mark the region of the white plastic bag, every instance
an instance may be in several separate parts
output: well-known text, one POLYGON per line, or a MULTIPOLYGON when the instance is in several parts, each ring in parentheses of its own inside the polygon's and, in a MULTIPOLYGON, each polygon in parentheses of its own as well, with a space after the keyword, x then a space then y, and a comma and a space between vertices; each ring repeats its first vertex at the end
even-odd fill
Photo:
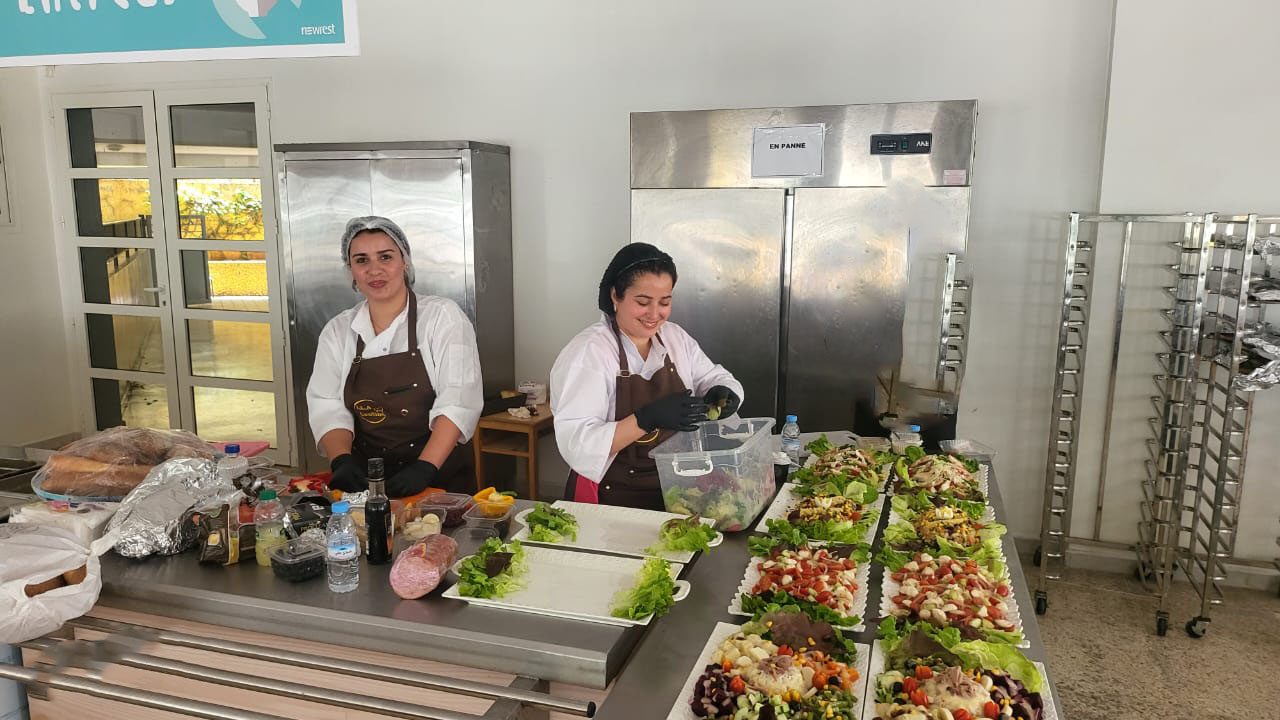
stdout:
POLYGON ((111 548, 115 541, 114 535, 108 535, 87 547, 70 531, 60 528, 18 524, 1 524, 0 529, 0 643, 15 644, 27 641, 59 629, 65 622, 84 615, 96 604, 102 585, 99 556, 111 548), (80 583, 56 588, 32 597, 26 595, 26 586, 43 582, 83 566, 87 574, 80 583))

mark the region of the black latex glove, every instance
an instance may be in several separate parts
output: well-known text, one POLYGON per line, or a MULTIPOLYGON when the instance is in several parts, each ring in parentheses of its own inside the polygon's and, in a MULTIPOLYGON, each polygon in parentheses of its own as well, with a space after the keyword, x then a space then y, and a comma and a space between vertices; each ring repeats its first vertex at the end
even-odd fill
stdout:
POLYGON ((639 427, 647 432, 651 432, 656 429, 690 431, 696 429, 696 423, 706 420, 707 404, 700 398, 694 398, 688 389, 658 399, 638 409, 634 413, 639 427))
POLYGON ((741 400, 736 393, 727 387, 718 385, 711 388, 702 399, 710 409, 719 407, 720 411, 717 417, 708 419, 720 419, 727 418, 735 414, 740 406, 741 400))
POLYGON ((331 465, 332 476, 329 482, 329 488, 345 492, 361 492, 368 489, 368 485, 364 470, 361 465, 349 452, 338 456, 332 460, 331 465))
POLYGON ((386 486, 387 495, 392 498, 406 497, 418 494, 430 486, 439 473, 439 469, 433 464, 427 461, 419 459, 400 470, 387 481, 386 486))

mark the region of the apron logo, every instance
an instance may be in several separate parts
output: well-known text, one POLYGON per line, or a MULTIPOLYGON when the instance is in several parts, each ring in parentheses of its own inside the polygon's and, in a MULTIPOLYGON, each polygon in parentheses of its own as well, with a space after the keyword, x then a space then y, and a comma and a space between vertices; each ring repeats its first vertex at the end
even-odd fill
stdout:
POLYGON ((387 415, 384 409, 370 400, 365 399, 354 402, 354 408, 361 419, 370 424, 376 425, 386 421, 387 415))

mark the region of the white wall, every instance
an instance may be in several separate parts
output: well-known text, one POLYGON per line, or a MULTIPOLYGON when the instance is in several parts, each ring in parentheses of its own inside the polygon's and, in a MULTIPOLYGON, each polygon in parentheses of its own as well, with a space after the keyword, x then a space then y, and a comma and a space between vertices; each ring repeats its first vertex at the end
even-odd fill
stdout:
POLYGON ((4 355, 0 373, 0 445, 19 445, 64 434, 72 429, 75 415, 66 358, 66 345, 54 245, 53 220, 42 136, 42 100, 39 69, 0 69, 0 134, 3 138, 13 226, 0 226, 0 329, 4 355))
MULTIPOLYGON (((1280 214, 1280 142, 1276 141, 1280 110, 1280 48, 1274 30, 1280 23, 1280 5, 1268 0, 1118 0, 1100 203, 1103 212, 1256 212, 1280 214)), ((1268 560, 1276 555, 1275 539, 1280 530, 1280 498, 1273 472, 1280 463, 1280 447, 1270 440, 1280 423, 1280 391, 1257 394, 1247 468, 1245 498, 1236 552, 1239 557, 1268 560)), ((1148 400, 1155 332, 1163 327, 1154 312, 1168 301, 1145 296, 1125 317, 1122 383, 1118 393, 1116 423, 1128 423, 1118 431, 1125 437, 1150 436, 1141 422, 1152 413, 1148 400)), ((1132 540, 1144 452, 1133 442, 1121 442, 1122 453, 1109 463, 1104 539, 1132 540)), ((1156 280, 1154 257, 1133 265, 1137 276, 1130 285, 1144 295, 1156 280)), ((1092 346, 1095 359, 1110 352, 1110 332, 1092 346)), ((1088 489, 1076 507, 1078 520, 1093 497, 1088 489)), ((1108 326, 1107 312, 1097 313, 1092 324, 1108 326)), ((1114 274, 1097 279, 1110 287, 1114 274)))
POLYGON ((590 3, 556 0, 529 3, 386 1, 361 3, 362 57, 349 59, 246 61, 59 68, 44 86, 51 92, 151 88, 158 84, 269 81, 274 142, 475 138, 511 145, 514 197, 517 376, 544 379, 561 345, 594 317, 594 288, 609 257, 628 237, 628 115, 629 111, 978 98, 980 115, 970 249, 976 284, 976 312, 961 431, 1000 449, 1001 478, 1015 533, 1034 534, 1038 527, 1050 386, 1056 265, 1062 212, 1096 202, 1111 15, 1109 2, 902 0, 855 3, 839 0, 784 4, 762 0, 660 0, 642 3, 590 3))

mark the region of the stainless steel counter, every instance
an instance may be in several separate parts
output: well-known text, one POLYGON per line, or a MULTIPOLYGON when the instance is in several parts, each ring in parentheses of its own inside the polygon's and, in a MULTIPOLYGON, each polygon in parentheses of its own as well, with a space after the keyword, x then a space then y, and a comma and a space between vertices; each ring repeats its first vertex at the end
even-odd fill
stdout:
MULTIPOLYGON (((742 623, 744 618, 729 615, 726 609, 741 580, 749 558, 746 542, 750 532, 728 535, 722 545, 696 561, 682 576, 693 584, 693 592, 686 600, 676 605, 669 615, 656 622, 630 659, 597 716, 611 720, 645 719, 664 716, 674 702, 687 699, 686 678, 716 622, 742 623)), ((1016 599, 1030 646, 1025 652, 1031 659, 1046 662, 1033 604, 1018 558, 1013 538, 1007 534, 1003 540, 1003 548, 1008 562, 1016 599)), ((875 636, 883 568, 877 564, 872 566, 868 600, 868 630, 856 635, 857 641, 871 644, 875 636)), ((989 496, 998 520, 1004 522, 1006 517, 995 474, 991 468, 989 496)), ((1056 690, 1050 685, 1060 720, 1065 720, 1056 690)), ((877 540, 887 522, 887 507, 880 521, 877 540)))
MULTIPOLYGON (((346 594, 329 593, 323 578, 295 584, 277 579, 270 569, 250 561, 229 567, 200 565, 193 554, 133 561, 111 553, 103 557, 104 586, 99 604, 110 607, 419 658, 602 689, 612 681, 642 635, 642 628, 626 628, 483 608, 441 598, 438 591, 421 600, 401 600, 389 585, 390 566, 362 566, 360 589, 346 594)), ((460 542, 460 552, 469 553, 475 549, 460 542)))

